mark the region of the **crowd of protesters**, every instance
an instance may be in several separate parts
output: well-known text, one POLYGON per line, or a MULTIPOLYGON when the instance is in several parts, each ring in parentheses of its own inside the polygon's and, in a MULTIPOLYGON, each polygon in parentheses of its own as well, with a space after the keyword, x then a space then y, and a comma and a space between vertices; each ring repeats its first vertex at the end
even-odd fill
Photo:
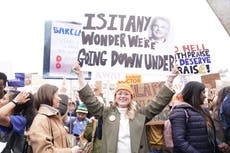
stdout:
POLYGON ((34 94, 14 89, 7 90, 7 77, 4 73, 0 72, 0 125, 1 143, 5 143, 5 147, 1 149, 3 153, 42 153, 50 152, 61 153, 81 153, 85 152, 86 144, 82 145, 83 140, 93 143, 92 152, 99 153, 156 153, 230 153, 230 130, 230 122, 228 127, 226 122, 222 123, 223 114, 228 117, 230 107, 230 87, 225 87, 215 93, 211 97, 206 97, 206 88, 203 83, 196 81, 189 81, 176 96, 173 87, 173 81, 179 74, 177 67, 174 67, 168 77, 163 87, 153 99, 149 101, 147 105, 141 107, 133 100, 135 95, 131 87, 127 84, 118 84, 115 89, 114 94, 114 101, 107 105, 100 100, 84 78, 81 67, 77 61, 73 66, 73 70, 78 78, 78 94, 79 98, 74 101, 64 94, 60 94, 57 86, 49 84, 42 84, 34 94), (167 149, 164 144, 163 132, 164 128, 164 121, 169 119, 172 125, 172 139, 174 145, 172 149, 167 149), (172 106, 178 102, 187 103, 182 107, 172 106), (17 140, 22 134, 27 142, 17 140), (209 105, 204 105, 207 100, 209 105), (185 110, 188 113, 186 117, 185 110))

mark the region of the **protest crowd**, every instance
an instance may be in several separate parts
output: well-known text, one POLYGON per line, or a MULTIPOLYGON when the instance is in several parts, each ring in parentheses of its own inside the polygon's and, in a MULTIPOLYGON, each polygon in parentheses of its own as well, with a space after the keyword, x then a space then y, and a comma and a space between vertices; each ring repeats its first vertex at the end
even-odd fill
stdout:
POLYGON ((41 85, 36 92, 21 91, 16 88, 9 88, 9 83, 7 76, 4 72, 0 72, 0 127, 1 149, 2 153, 44 153, 48 152, 63 153, 148 153, 230 153, 230 86, 226 86, 218 90, 213 88, 208 90, 204 83, 197 81, 188 81, 178 94, 174 91, 173 80, 180 75, 177 66, 173 68, 156 95, 145 104, 141 106, 135 99, 135 93, 130 84, 124 83, 118 83, 114 90, 114 100, 107 103, 102 95, 96 96, 96 90, 92 88, 84 78, 82 73, 80 64, 77 62, 73 64, 73 70, 78 80, 78 90, 73 101, 66 93, 60 93, 61 89, 54 85, 47 83, 41 85), (166 121, 170 121, 170 138, 166 137, 165 133, 169 130, 165 126, 166 121))

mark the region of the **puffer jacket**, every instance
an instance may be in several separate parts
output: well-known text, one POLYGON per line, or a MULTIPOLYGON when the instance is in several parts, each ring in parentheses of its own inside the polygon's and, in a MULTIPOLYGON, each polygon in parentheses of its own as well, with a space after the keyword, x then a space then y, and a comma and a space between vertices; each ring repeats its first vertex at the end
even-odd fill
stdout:
MULTIPOLYGON (((169 118, 171 123, 172 129, 172 136, 174 145, 173 152, 174 153, 214 153, 214 150, 209 141, 209 137, 207 128, 207 124, 203 116, 195 109, 189 106, 185 106, 184 108, 178 107, 180 108, 174 108, 171 112, 169 118), (186 122, 186 115, 184 111, 185 108, 188 113, 188 119, 186 122)), ((213 128, 212 132, 215 136, 215 128, 213 128)), ((211 126, 215 127, 214 126, 212 121, 211 126)))

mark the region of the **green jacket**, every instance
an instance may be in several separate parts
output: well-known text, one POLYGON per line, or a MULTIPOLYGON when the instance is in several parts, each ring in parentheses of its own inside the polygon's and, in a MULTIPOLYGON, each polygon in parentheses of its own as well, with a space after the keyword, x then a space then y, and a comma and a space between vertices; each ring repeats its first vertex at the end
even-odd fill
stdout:
MULTIPOLYGON (((90 143, 92 139, 92 135, 93 125, 91 122, 88 122, 85 128, 84 132, 84 136, 90 143)), ((95 134, 93 145, 93 153, 100 153, 101 145, 101 140, 98 139, 96 135, 95 134)))
MULTIPOLYGON (((119 131, 120 117, 119 111, 115 108, 111 107, 107 107, 100 103, 90 87, 87 85, 79 91, 79 96, 82 101, 86 104, 89 114, 94 116, 97 118, 103 117, 102 136, 102 147, 101 153, 117 153, 117 144, 119 131), (115 116, 115 120, 111 122, 110 118, 113 114, 115 116)), ((148 105, 139 109, 136 114, 134 119, 129 121, 130 127, 130 136, 132 153, 145 153, 149 152, 148 141, 146 134, 146 128, 145 123, 150 120, 156 115, 161 112, 166 105, 171 101, 171 99, 175 92, 171 90, 168 87, 164 86, 159 92, 157 96, 150 101, 148 105)))

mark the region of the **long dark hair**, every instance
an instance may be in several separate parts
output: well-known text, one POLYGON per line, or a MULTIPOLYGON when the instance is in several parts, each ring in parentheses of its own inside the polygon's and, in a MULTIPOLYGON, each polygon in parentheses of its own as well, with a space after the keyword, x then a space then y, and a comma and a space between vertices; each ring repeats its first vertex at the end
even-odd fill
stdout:
POLYGON ((27 103, 17 105, 14 111, 15 116, 16 114, 23 115, 26 119, 27 121, 26 126, 26 130, 28 130, 32 123, 35 116, 37 112, 35 108, 34 101, 34 97, 32 93, 29 93, 28 99, 29 98, 30 98, 29 101, 25 102, 27 103))
POLYGON ((200 112, 207 122, 212 122, 212 120, 210 114, 208 110, 208 108, 202 107, 203 102, 201 98, 200 97, 201 93, 205 90, 205 85, 203 83, 196 81, 191 81, 186 84, 181 93, 182 96, 184 101, 188 103, 194 107, 194 108, 200 112))
MULTIPOLYGON (((34 105, 34 97, 32 93, 29 93, 29 97, 28 95, 29 101, 25 102, 27 103, 17 105, 14 110, 14 114, 12 115, 21 115, 25 117, 27 121, 26 124, 26 130, 28 130, 31 125, 34 118, 37 112, 34 105)), ((21 91, 15 90, 8 90, 7 92, 9 95, 9 101, 12 101, 20 92, 21 91)))
POLYGON ((184 101, 188 103, 194 107, 195 108, 199 110, 201 109, 201 106, 202 102, 200 98, 201 93, 205 90, 205 85, 197 81, 191 81, 186 84, 185 85, 182 91, 181 90, 181 95, 184 101))

